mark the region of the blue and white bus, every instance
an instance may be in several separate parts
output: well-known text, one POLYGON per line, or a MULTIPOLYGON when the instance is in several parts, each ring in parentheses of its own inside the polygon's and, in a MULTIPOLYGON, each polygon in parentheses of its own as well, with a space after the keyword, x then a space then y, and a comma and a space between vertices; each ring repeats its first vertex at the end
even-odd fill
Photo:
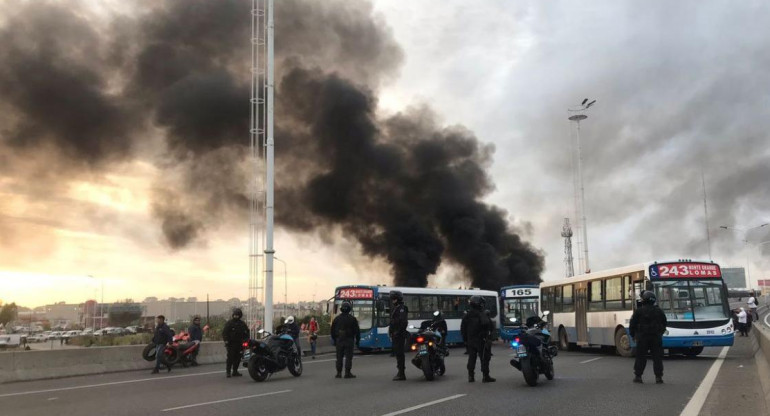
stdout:
POLYGON ((503 340, 509 341, 513 339, 518 335, 520 323, 525 322, 530 316, 540 316, 540 290, 539 285, 533 284, 528 285, 520 285, 508 286, 501 288, 500 292, 502 325, 500 335, 503 340), (516 317, 518 324, 513 324, 510 319, 516 317))
POLYGON ((352 285, 338 287, 335 291, 332 319, 340 313, 339 307, 344 300, 352 304, 352 313, 358 320, 361 332, 360 351, 368 351, 389 349, 391 344, 388 334, 390 319, 390 290, 400 290, 404 296, 404 302, 408 309, 409 324, 419 328, 421 322, 431 319, 435 310, 440 310, 445 318, 448 330, 447 344, 462 344, 460 329, 461 320, 467 308, 470 296, 479 295, 485 299, 486 308, 490 311, 497 327, 499 327, 500 320, 497 309, 498 301, 498 292, 474 289, 444 289, 401 287, 352 285))
POLYGON ((671 352, 694 356, 700 354, 705 346, 732 346, 734 341, 734 330, 729 310, 726 286, 723 281, 719 265, 712 262, 694 262, 687 259, 669 262, 652 262, 592 273, 562 280, 541 283, 541 309, 551 311, 548 320, 562 350, 575 346, 614 346, 621 356, 632 356, 634 344, 628 333, 630 319, 643 290, 653 290, 656 294, 658 304, 667 316, 667 330, 663 337, 663 346, 671 352))

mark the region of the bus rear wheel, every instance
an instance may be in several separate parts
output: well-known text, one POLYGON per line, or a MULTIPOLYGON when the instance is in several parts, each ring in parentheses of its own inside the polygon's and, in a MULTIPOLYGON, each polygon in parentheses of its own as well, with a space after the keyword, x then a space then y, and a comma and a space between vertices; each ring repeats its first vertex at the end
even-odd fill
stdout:
POLYGON ((574 351, 578 348, 575 343, 570 343, 567 336, 566 330, 563 327, 559 329, 558 348, 563 351, 574 351))
POLYGON ((626 357, 633 357, 634 353, 633 349, 630 343, 630 337, 627 332, 624 328, 619 328, 615 334, 615 345, 617 353, 621 356, 626 357))

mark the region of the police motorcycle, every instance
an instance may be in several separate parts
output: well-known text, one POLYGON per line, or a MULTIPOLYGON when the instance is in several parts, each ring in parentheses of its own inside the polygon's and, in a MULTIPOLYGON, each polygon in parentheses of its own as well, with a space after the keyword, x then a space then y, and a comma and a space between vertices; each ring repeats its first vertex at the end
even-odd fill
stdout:
POLYGON ((293 338, 287 333, 287 329, 279 329, 275 335, 261 328, 258 333, 262 339, 251 339, 243 343, 242 365, 248 369, 249 374, 255 381, 260 382, 264 381, 274 373, 287 369, 293 376, 298 377, 302 374, 303 368, 300 354, 293 338))
MULTIPOLYGON (((550 345, 551 335, 547 327, 547 321, 536 316, 528 319, 526 324, 519 325, 520 334, 511 341, 511 346, 514 351, 514 358, 509 362, 512 366, 521 371, 527 384, 531 386, 537 386, 539 374, 543 374, 549 380, 554 379, 553 357, 557 356, 558 352, 556 346, 550 345)), ((543 318, 549 315, 550 311, 543 311, 543 318)), ((511 318, 512 323, 517 324, 517 318, 511 318)))
MULTIPOLYGON (((433 381, 435 376, 440 376, 444 375, 446 369, 444 361, 445 357, 449 355, 447 347, 441 343, 443 336, 432 321, 424 321, 417 333, 411 337, 412 341, 411 350, 416 351, 416 355, 411 361, 413 365, 422 370, 427 381, 433 381)), ((435 311, 434 316, 439 316, 441 312, 435 311)), ((414 326, 410 325, 408 329, 418 329, 414 326)))

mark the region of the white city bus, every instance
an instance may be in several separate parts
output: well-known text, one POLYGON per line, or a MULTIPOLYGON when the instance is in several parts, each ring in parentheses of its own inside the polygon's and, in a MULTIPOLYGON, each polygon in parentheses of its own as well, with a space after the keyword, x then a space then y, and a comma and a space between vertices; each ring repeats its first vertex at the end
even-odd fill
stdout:
POLYGON ((499 304, 497 292, 493 291, 473 289, 445 289, 351 285, 336 288, 332 318, 340 313, 339 307, 344 300, 352 304, 352 313, 358 320, 361 333, 359 350, 368 351, 391 348, 391 342, 388 335, 391 302, 389 296, 390 291, 397 290, 403 292, 404 302, 408 309, 409 324, 419 328, 422 321, 432 319, 434 311, 440 310, 445 318, 448 328, 447 343, 452 344, 462 343, 460 331, 460 322, 468 306, 468 299, 475 294, 485 298, 485 307, 490 310, 495 326, 499 328, 499 320, 497 306, 499 304))
POLYGON ((733 345, 734 337, 726 290, 719 265, 712 262, 694 262, 686 259, 673 262, 653 262, 613 269, 541 284, 541 309, 553 311, 548 319, 561 349, 567 349, 576 346, 614 346, 621 356, 633 356, 635 346, 628 333, 630 319, 637 300, 644 290, 654 290, 659 305, 666 315, 668 321, 666 333, 663 338, 663 346, 671 352, 695 356, 700 354, 705 346, 724 346, 733 345))

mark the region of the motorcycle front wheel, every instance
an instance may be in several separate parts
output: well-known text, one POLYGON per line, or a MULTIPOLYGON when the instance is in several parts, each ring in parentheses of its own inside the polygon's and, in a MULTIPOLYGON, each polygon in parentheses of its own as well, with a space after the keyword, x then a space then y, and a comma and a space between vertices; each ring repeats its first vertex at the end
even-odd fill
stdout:
POLYGON ((298 377, 302 374, 303 368, 301 358, 298 354, 294 354, 293 356, 289 358, 287 366, 289 371, 293 376, 298 377))
POLYGON ((538 382, 538 373, 533 364, 531 358, 527 357, 527 359, 521 360, 521 371, 527 384, 530 386, 536 386, 538 382))
POLYGON ((426 355, 422 357, 422 362, 421 369, 422 369, 425 376, 426 380, 431 381, 434 379, 434 370, 431 364, 429 355, 426 355))
POLYGON ((445 373, 446 369, 445 364, 443 360, 440 360, 439 364, 437 368, 436 373, 439 376, 443 376, 445 373))
POLYGON ((553 361, 549 359, 548 361, 547 367, 544 373, 545 377, 549 380, 553 380, 555 373, 554 368, 553 361))
POLYGON ((265 381, 269 374, 268 369, 267 371, 265 361, 262 356, 256 355, 252 355, 248 363, 248 372, 254 381, 261 382, 265 381))

